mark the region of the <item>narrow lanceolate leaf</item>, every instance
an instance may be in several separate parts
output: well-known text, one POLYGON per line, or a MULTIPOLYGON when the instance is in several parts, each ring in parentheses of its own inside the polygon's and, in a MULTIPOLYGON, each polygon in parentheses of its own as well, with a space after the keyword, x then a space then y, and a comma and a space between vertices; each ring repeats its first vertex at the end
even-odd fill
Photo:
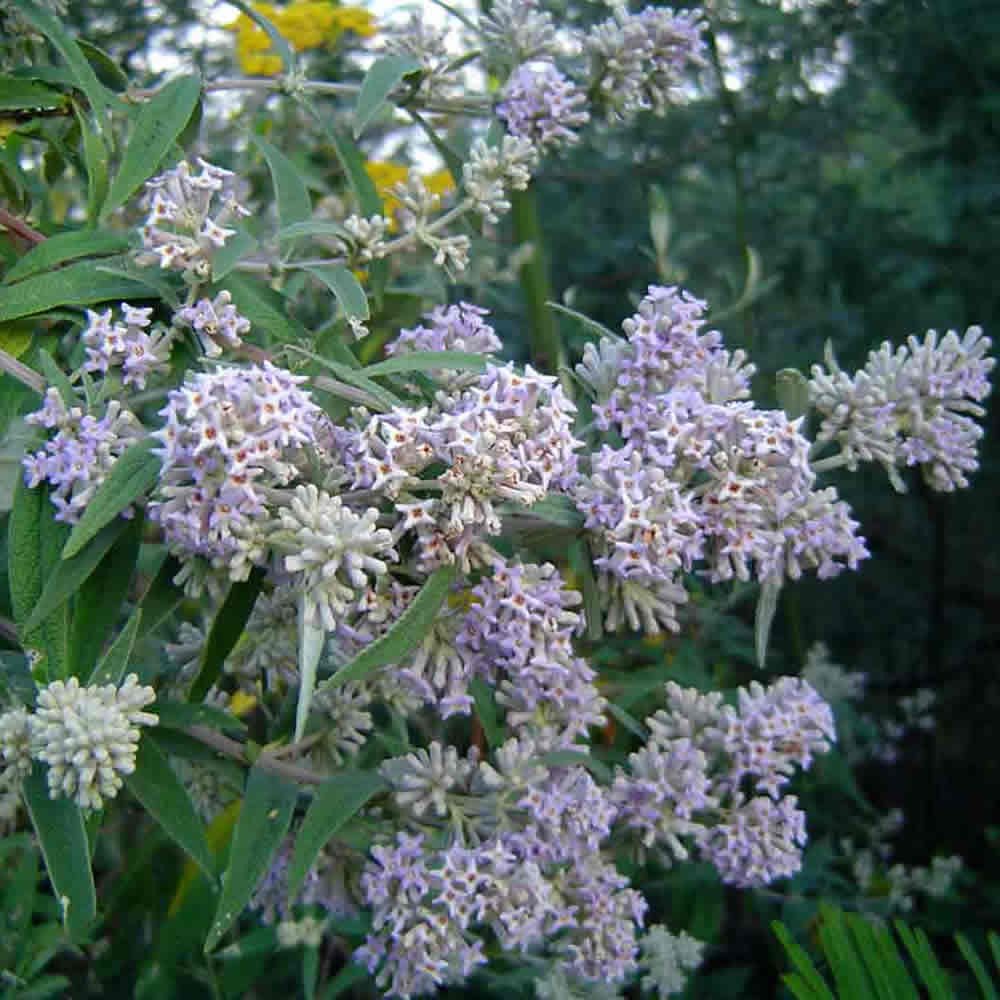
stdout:
POLYGON ((215 866, 206 839, 203 825, 186 790, 164 754, 152 740, 143 739, 139 742, 135 771, 124 779, 129 790, 172 839, 194 860, 210 879, 215 879, 215 866))
POLYGON ((182 567, 176 557, 168 555, 161 565, 155 577, 143 596, 140 603, 143 613, 138 638, 142 639, 168 617, 184 599, 183 589, 173 582, 182 567))
POLYGON ((306 814, 296 839, 293 857, 289 867, 287 894, 290 901, 296 896, 321 849, 374 795, 388 787, 387 783, 373 771, 337 774, 318 789, 306 814))
POLYGON ((776 392, 779 404, 789 419, 793 420, 804 415, 808 412, 810 404, 809 397, 809 384, 807 379, 799 370, 792 368, 786 368, 777 372, 775 379, 776 392))
POLYGON ((73 558, 106 525, 113 521, 119 513, 145 494, 159 478, 161 461, 151 450, 160 444, 155 438, 148 438, 131 446, 118 459, 86 508, 81 518, 73 528, 63 553, 63 559, 73 558))
POLYGON ((780 581, 765 581, 761 586, 755 613, 755 647, 758 666, 763 667, 766 657, 770 632, 777 607, 782 585, 780 581))
POLYGON ((140 186, 156 172, 187 123, 197 105, 201 91, 201 80, 193 74, 171 80, 140 108, 119 168, 103 207, 102 215, 106 217, 125 202, 140 186))
POLYGON ((504 734, 504 729, 498 722, 498 708, 493 689, 480 678, 472 678, 469 683, 469 691, 473 698, 477 717, 483 729, 483 733, 490 748, 495 749, 503 742, 504 734))
POLYGON ((353 134, 355 139, 360 138, 366 128, 388 102, 389 96, 406 75, 421 71, 421 64, 411 57, 400 55, 387 55, 376 60, 368 70, 361 86, 354 114, 354 123, 353 134))
POLYGON ((412 372, 431 372, 446 369, 475 372, 484 372, 490 359, 480 355, 455 351, 414 351, 397 355, 365 367, 363 372, 370 377, 401 374, 412 372))
POLYGON ((352 272, 344 265, 308 265, 302 268, 317 278, 333 293, 346 316, 366 320, 370 315, 367 297, 362 287, 352 272))
POLYGON ((68 647, 68 672, 70 676, 84 676, 96 664, 106 640, 119 619, 123 602, 128 594, 140 549, 144 518, 138 514, 131 521, 125 522, 121 533, 90 575, 76 591, 68 647))
POLYGON ((348 682, 362 679, 380 667, 397 662, 419 645, 429 632, 450 590, 456 574, 455 566, 445 566, 438 569, 430 576, 407 609, 391 629, 338 671, 321 686, 321 690, 335 687, 348 682))
POLYGON ((32 772, 23 782, 24 799, 40 845, 54 893, 62 908, 64 925, 71 939, 83 938, 96 916, 96 895, 91 868, 89 847, 81 810, 75 803, 66 798, 49 799, 46 768, 36 761, 32 772))
POLYGON ((42 488, 28 489, 21 474, 15 482, 14 499, 8 523, 8 571, 12 610, 16 624, 21 628, 28 618, 41 593, 43 582, 40 554, 41 528, 43 517, 50 516, 46 510, 46 499, 42 488))
POLYGON ((88 178, 87 219, 90 225, 96 225, 108 191, 109 181, 109 150, 101 129, 97 127, 92 116, 77 107, 76 112, 80 130, 88 178))
POLYGON ((30 277, 2 290, 0 294, 0 323, 21 317, 44 313, 61 306, 85 306, 108 301, 134 300, 149 297, 149 291, 144 284, 116 275, 102 273, 95 261, 81 261, 50 272, 30 277))
POLYGON ((15 490, 14 505, 9 519, 8 540, 9 582, 15 619, 19 626, 19 636, 22 647, 40 655, 34 677, 40 682, 65 676, 69 619, 66 607, 58 607, 45 616, 35 617, 34 613, 48 581, 59 561, 59 552, 66 539, 67 526, 54 520, 55 510, 49 501, 44 485, 31 490, 25 486, 23 478, 19 478, 15 490))
POLYGON ((236 644, 244 630, 262 586, 264 572, 256 567, 246 581, 240 581, 233 584, 216 616, 206 640, 199 672, 192 685, 188 701, 198 702, 203 699, 221 672, 224 661, 236 644))
POLYGON ((140 608, 136 608, 123 629, 106 653, 96 665, 90 676, 88 684, 93 685, 120 684, 126 672, 135 644, 142 612, 140 608))
POLYGON ((43 589, 24 627, 28 631, 35 629, 46 618, 62 606, 77 591, 96 569, 127 526, 125 521, 108 525, 92 539, 90 543, 70 559, 59 559, 55 564, 51 573, 47 575, 43 589))
POLYGON ((224 875, 221 894, 215 917, 204 946, 206 952, 211 951, 238 918, 265 874, 289 827, 297 796, 296 786, 256 766, 250 771, 243 802, 234 832, 227 869, 224 875))
POLYGON ((591 552, 585 540, 578 538, 571 543, 568 552, 569 564, 577 583, 581 586, 583 595, 583 606, 586 625, 586 636, 591 641, 599 641, 603 636, 603 619, 600 598, 591 552))
POLYGON ((224 284, 211 287, 213 296, 224 288, 232 295, 234 305, 249 320, 254 331, 265 336, 267 342, 293 344, 310 342, 311 336, 309 331, 290 316, 290 305, 277 293, 263 286, 259 282, 237 272, 228 275, 224 284))
POLYGON ((128 239, 122 234, 99 230, 83 230, 57 234, 48 238, 36 246, 9 269, 3 279, 3 284, 10 284, 49 270, 61 264, 83 257, 97 257, 120 253, 129 247, 128 239))
POLYGON ((252 140, 267 161, 276 193, 279 220, 282 228, 309 219, 312 213, 311 201, 305 181, 296 165, 278 149, 263 139, 255 136, 252 140))
POLYGON ((110 102, 116 100, 109 90, 101 84, 81 49, 65 29, 59 18, 33 0, 18 0, 17 12, 20 16, 50 40, 68 66, 76 83, 86 96, 95 112, 103 112, 110 102))
POLYGON ((306 594, 302 594, 299 599, 299 647, 298 652, 299 674, 299 688, 294 736, 296 743, 303 736, 316 684, 317 668, 327 633, 322 627, 311 623, 316 603, 306 594))

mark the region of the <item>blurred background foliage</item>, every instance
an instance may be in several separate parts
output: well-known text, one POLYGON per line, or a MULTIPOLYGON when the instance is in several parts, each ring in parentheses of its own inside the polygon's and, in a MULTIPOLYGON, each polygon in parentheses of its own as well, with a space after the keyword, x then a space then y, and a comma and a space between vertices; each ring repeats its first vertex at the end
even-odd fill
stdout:
MULTIPOLYGON (((755 397, 773 404, 775 372, 817 362, 828 339, 845 369, 856 368, 879 342, 978 323, 997 341, 1000 329, 1000 6, 990 0, 714 0, 707 9, 711 60, 699 82, 664 120, 645 115, 626 129, 597 128, 570 154, 550 161, 501 234, 511 249, 528 235, 535 241, 536 263, 525 265, 523 286, 459 289, 493 310, 498 331, 520 356, 552 369, 551 329, 561 333, 562 361, 574 362, 589 334, 570 318, 544 309, 541 291, 616 330, 652 282, 680 284, 709 302, 729 348, 745 348, 758 367, 755 397), (660 211, 660 246, 650 236, 651 209, 660 211)), ((786 960, 768 925, 779 916, 801 940, 817 928, 819 898, 878 912, 878 899, 858 902, 856 885, 835 861, 841 837, 860 837, 880 813, 902 808, 906 823, 893 860, 925 866, 933 855, 961 855, 967 872, 945 900, 919 902, 907 918, 940 936, 1000 927, 1000 779, 995 734, 1000 711, 1000 550, 996 528, 1000 470, 1000 405, 992 399, 974 488, 953 496, 931 496, 914 476, 907 495, 895 494, 880 470, 869 469, 836 482, 862 523, 873 557, 858 573, 786 588, 776 621, 767 673, 798 672, 813 641, 826 641, 834 661, 867 675, 866 717, 889 716, 901 699, 924 687, 936 693, 935 728, 909 730, 892 765, 870 760, 850 769, 844 757, 824 759, 799 787, 813 840, 801 875, 763 892, 723 890, 708 870, 691 865, 672 872, 635 858, 632 873, 650 897, 654 918, 711 942, 705 970, 689 986, 690 997, 777 997, 786 960)), ((143 996, 244 994, 262 969, 233 962, 209 976, 171 896, 178 873, 176 854, 156 839, 132 843, 133 831, 122 831, 123 858, 105 860, 123 874, 107 918, 114 944, 95 968, 63 967, 88 997, 117 982, 143 996), (162 856, 156 888, 136 882, 140 863, 162 856), (166 933, 149 959, 142 944, 153 925, 166 933), (180 971, 164 980, 160 971, 171 963, 180 971)), ((753 593, 738 589, 718 600, 700 599, 691 627, 661 644, 614 638, 594 652, 620 705, 641 718, 645 697, 669 674, 683 683, 730 688, 761 676, 753 661, 753 593)), ((210 75, 232 70, 230 36, 198 34, 199 8, 187 0, 106 2, 70 2, 66 19, 79 34, 109 53, 140 83, 154 83, 165 53, 210 75)), ((555 17, 582 24, 608 16, 606 5, 578 0, 556 0, 555 17)), ((292 991, 299 971, 284 959, 268 971, 270 985, 292 991)), ((446 996, 518 991, 526 984, 499 978, 446 996)), ((611 725, 605 740, 610 756, 626 743, 611 725)))

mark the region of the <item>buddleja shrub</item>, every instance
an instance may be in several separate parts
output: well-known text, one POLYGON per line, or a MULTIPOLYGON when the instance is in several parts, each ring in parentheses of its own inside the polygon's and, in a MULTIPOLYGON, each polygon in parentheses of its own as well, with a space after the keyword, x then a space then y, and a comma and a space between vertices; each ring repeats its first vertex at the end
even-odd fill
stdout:
MULTIPOLYGON (((17 881, 48 938, 10 961, 14 980, 26 983, 64 942, 86 945, 101 914, 90 858, 128 792, 202 872, 203 949, 224 956, 304 945, 343 986, 367 971, 378 991, 405 999, 492 969, 527 969, 541 997, 612 993, 634 981, 662 997, 680 989, 703 947, 687 931, 646 921, 647 902, 620 865, 653 856, 668 864, 707 860, 730 886, 760 887, 799 869, 807 821, 789 784, 835 737, 830 707, 798 677, 740 689, 737 701, 667 682, 654 715, 639 721, 608 700, 584 650, 615 630, 653 634, 682 627, 692 579, 759 583, 758 654, 785 581, 855 570, 870 555, 848 506, 821 474, 876 461, 899 488, 911 466, 937 491, 968 485, 992 361, 979 328, 880 347, 858 373, 840 370, 831 352, 811 377, 782 373, 783 411, 759 409, 750 398, 751 363, 706 324, 706 304, 686 289, 652 286, 619 334, 603 330, 565 378, 506 362, 486 310, 466 301, 438 305, 413 292, 423 322, 393 329, 388 302, 469 268, 477 227, 488 237, 542 162, 588 127, 608 130, 646 108, 661 114, 704 57, 698 12, 620 10, 587 32, 570 31, 527 0, 496 0, 488 17, 462 24, 469 58, 421 18, 380 32, 381 46, 363 74, 354 54, 374 26, 358 14, 337 22, 343 80, 310 76, 314 3, 265 14, 241 6, 239 53, 262 76, 205 82, 183 73, 151 92, 137 91, 92 48, 82 48, 39 3, 18 4, 1 94, 26 124, 8 136, 2 168, 13 206, 29 211, 57 157, 85 180, 60 231, 45 235, 8 209, 0 317, 10 334, 3 367, 34 396, 8 441, 22 446, 8 513, 9 637, 0 738, 4 815, 15 855, 31 859, 27 830, 38 839, 55 900, 39 903, 33 859, 17 881), (295 150, 235 135, 225 170, 198 143, 201 97, 216 88, 249 95, 337 157, 327 198, 316 204, 295 150), (416 169, 380 194, 359 142, 370 125, 391 122, 394 107, 427 129, 451 176, 433 186, 416 169), (630 732, 634 750, 611 768, 594 739, 611 718, 630 732), (254 198, 238 164, 253 157, 268 164, 274 194, 254 198), (473 59, 502 83, 496 94, 481 93, 463 75, 473 59), (458 112, 473 118, 464 146, 444 126, 458 112), (329 318, 317 332, 296 321, 303 309, 329 318)), ((172 914, 192 895, 192 871, 177 890, 172 914)))

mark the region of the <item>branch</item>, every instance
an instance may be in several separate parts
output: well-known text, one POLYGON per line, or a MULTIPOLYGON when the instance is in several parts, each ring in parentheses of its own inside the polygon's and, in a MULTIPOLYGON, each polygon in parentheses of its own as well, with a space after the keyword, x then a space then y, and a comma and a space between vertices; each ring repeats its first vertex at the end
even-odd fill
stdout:
POLYGON ((297 783, 319 785, 327 781, 330 775, 318 773, 306 768, 277 759, 272 752, 264 751, 253 762, 248 758, 246 746, 221 734, 215 730, 205 726, 191 725, 183 730, 186 734, 208 746, 225 756, 247 766, 254 766, 297 783))

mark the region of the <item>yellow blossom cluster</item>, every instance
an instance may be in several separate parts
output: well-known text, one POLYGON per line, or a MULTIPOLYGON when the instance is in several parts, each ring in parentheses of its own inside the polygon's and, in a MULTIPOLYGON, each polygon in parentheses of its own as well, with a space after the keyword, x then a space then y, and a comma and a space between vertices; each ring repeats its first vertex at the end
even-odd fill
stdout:
MULTIPOLYGON (((390 193, 392 187, 399 183, 406 183, 410 167, 386 161, 370 161, 366 162, 365 169, 374 184, 379 195, 383 200, 383 215, 390 220, 390 229, 396 229, 395 216, 401 205, 400 201, 390 193)), ((443 196, 454 189, 454 182, 448 169, 441 169, 420 177, 429 193, 443 196)))
MULTIPOLYGON (((269 21, 297 52, 331 44, 348 31, 365 38, 371 38, 375 32, 375 18, 369 11, 357 6, 339 6, 327 0, 296 0, 283 8, 265 3, 254 3, 253 9, 269 21)), ((241 70, 250 75, 273 76, 282 71, 281 60, 271 47, 271 41, 266 32, 246 14, 241 15, 228 27, 236 33, 236 51, 241 70)))

